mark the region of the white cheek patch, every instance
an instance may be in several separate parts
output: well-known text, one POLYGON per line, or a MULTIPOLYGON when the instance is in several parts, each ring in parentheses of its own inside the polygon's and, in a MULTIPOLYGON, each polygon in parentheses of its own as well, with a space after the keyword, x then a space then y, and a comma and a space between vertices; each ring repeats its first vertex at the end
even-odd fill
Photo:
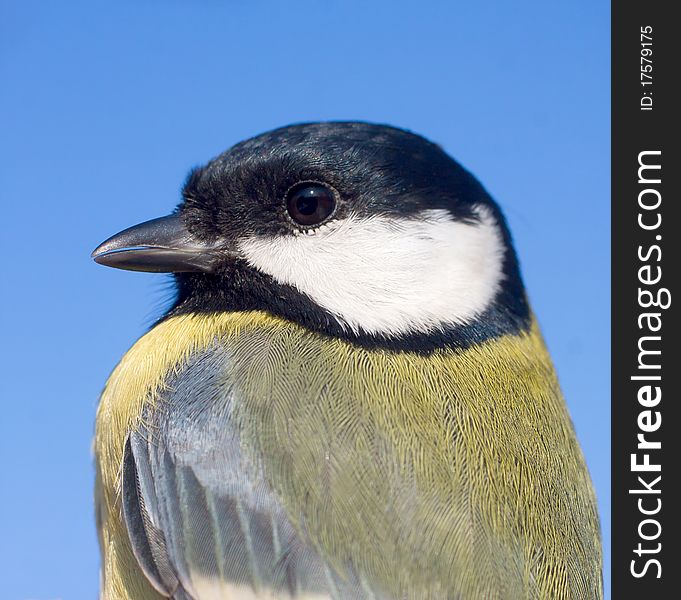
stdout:
POLYGON ((388 335, 435 331, 448 325, 468 323, 490 305, 499 289, 503 274, 504 245, 498 225, 489 211, 481 206, 478 211, 480 219, 478 223, 465 223, 454 220, 446 210, 428 210, 412 217, 382 215, 369 218, 349 217, 331 223, 312 234, 280 237, 248 237, 240 241, 240 250, 250 265, 271 276, 279 283, 291 285, 335 316, 342 326, 357 332, 388 335))

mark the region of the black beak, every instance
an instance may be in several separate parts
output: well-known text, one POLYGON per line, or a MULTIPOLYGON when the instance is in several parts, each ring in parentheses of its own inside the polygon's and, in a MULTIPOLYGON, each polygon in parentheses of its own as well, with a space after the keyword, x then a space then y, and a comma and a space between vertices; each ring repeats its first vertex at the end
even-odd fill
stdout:
POLYGON ((124 230, 109 238, 93 251, 92 257, 97 263, 115 268, 138 271, 166 273, 177 272, 211 272, 219 259, 229 253, 213 245, 198 241, 188 231, 179 215, 171 215, 147 221, 124 230))

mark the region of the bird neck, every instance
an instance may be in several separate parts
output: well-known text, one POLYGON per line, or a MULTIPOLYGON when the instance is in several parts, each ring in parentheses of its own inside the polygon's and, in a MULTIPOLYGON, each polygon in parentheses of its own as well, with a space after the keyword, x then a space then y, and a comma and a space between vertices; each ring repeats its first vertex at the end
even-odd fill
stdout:
POLYGON ((184 273, 176 275, 177 296, 173 305, 160 322, 179 316, 200 314, 207 315, 257 312, 266 313, 319 334, 338 339, 366 349, 383 349, 395 352, 414 352, 426 355, 444 348, 462 350, 504 335, 516 335, 530 330, 532 320, 529 306, 512 251, 507 258, 501 287, 493 301, 481 314, 464 323, 444 323, 437 328, 400 334, 378 334, 350 328, 330 312, 292 286, 276 282, 269 276, 238 260, 226 266, 223 271, 213 274, 200 274, 184 273))

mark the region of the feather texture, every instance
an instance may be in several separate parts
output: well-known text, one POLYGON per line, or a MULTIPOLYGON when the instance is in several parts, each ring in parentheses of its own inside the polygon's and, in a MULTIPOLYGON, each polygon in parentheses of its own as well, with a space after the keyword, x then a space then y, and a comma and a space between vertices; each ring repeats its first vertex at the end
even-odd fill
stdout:
POLYGON ((98 515, 103 553, 103 597, 108 600, 158 598, 247 598, 504 599, 509 598, 594 599, 602 597, 600 542, 593 490, 548 356, 536 325, 527 333, 504 336, 461 351, 443 350, 427 355, 363 349, 342 340, 321 336, 284 320, 255 312, 176 316, 158 325, 132 348, 113 373, 100 400, 96 437, 98 515))

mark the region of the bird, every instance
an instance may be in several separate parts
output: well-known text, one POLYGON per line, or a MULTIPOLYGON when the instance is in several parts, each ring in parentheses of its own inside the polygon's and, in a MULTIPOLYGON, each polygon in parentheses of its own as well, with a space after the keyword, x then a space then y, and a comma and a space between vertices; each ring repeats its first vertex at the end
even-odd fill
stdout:
POLYGON ((133 226, 109 238, 92 253, 96 263, 121 269, 172 274, 175 293, 167 312, 130 348, 110 375, 99 400, 94 438, 96 517, 101 553, 101 597, 105 600, 428 600, 599 599, 603 593, 600 527, 594 490, 557 377, 522 280, 518 259, 503 212, 480 182, 437 144, 402 128, 364 122, 338 121, 288 125, 242 141, 187 176, 179 206, 169 215, 133 226))

